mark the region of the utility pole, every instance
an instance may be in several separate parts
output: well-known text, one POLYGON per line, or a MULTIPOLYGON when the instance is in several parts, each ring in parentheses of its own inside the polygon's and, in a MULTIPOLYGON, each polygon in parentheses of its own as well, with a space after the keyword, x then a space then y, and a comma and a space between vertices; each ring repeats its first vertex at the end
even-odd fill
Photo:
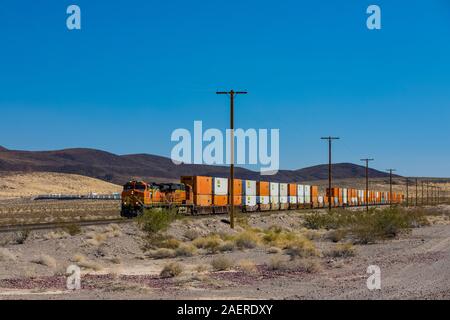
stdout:
POLYGON ((389 203, 391 207, 392 205, 392 172, 396 171, 396 169, 392 169, 392 168, 390 169, 386 169, 386 171, 389 171, 390 175, 390 192, 389 203))
POLYGON ((331 196, 332 176, 332 140, 337 140, 341 138, 337 137, 334 137, 331 136, 327 137, 323 137, 320 139, 324 140, 328 140, 329 146, 329 156, 328 175, 329 184, 328 199, 329 211, 331 211, 332 206, 331 202, 332 196, 331 196))
POLYGON ((415 205, 417 208, 418 204, 418 180, 419 179, 415 178, 415 205))
POLYGON ((368 179, 369 172, 368 168, 369 169, 368 165, 369 161, 374 161, 374 159, 368 158, 364 159, 360 159, 360 161, 365 161, 366 167, 365 165, 366 183, 365 201, 366 203, 366 211, 369 211, 368 191, 369 187, 369 177, 368 179))
POLYGON ((421 191, 421 204, 423 207, 424 203, 424 182, 422 179, 421 184, 421 188, 422 186, 421 191))
POLYGON ((406 207, 410 206, 409 205, 409 180, 410 179, 406 178, 406 207))
POLYGON ((230 158, 231 156, 230 163, 230 193, 229 204, 231 205, 230 216, 230 227, 234 230, 234 96, 238 94, 248 94, 244 91, 237 91, 231 90, 229 91, 219 91, 215 94, 228 94, 230 97, 230 158))
POLYGON ((429 183, 427 180, 426 187, 426 204, 429 205, 429 183))

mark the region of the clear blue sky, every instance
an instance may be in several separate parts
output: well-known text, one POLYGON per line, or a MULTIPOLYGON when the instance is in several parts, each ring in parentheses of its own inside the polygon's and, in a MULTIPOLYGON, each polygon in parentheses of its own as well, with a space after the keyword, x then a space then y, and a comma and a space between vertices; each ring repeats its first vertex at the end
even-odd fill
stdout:
POLYGON ((176 128, 192 128, 194 120, 203 120, 204 126, 225 129, 228 124, 228 100, 213 93, 218 89, 246 89, 250 94, 237 100, 236 126, 244 128, 280 128, 280 155, 281 167, 292 169, 327 162, 326 144, 318 138, 323 135, 338 135, 342 139, 335 144, 334 162, 358 162, 361 157, 375 157, 373 168, 395 167, 403 175, 450 176, 450 3, 446 0, 407 0, 238 1, 193 0, 189 1, 102 1, 98 0, 44 1, 2 0, 0 4, 0 145, 13 149, 42 150, 76 147, 98 148, 120 154, 143 152, 169 156, 172 145, 169 134, 176 128), (366 7, 376 3, 382 8, 382 31, 369 31, 366 27, 366 7), (66 7, 71 4, 80 5, 82 13, 82 31, 69 31, 66 27, 66 7))

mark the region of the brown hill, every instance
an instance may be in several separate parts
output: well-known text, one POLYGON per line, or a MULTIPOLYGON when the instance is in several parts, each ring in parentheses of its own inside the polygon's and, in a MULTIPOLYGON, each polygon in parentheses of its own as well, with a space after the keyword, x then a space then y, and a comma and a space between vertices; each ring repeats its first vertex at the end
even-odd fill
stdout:
MULTIPOLYGON (((114 183, 121 184, 133 178, 143 179, 149 181, 177 181, 181 175, 191 175, 228 176, 229 168, 225 166, 194 165, 190 164, 175 165, 169 158, 154 155, 144 154, 118 155, 99 150, 78 148, 53 151, 27 151, 9 150, 0 147, 0 171, 43 172, 53 172, 77 174, 91 177, 114 183)), ((318 165, 297 170, 280 170, 275 176, 262 176, 257 172, 241 168, 236 168, 236 177, 246 179, 298 182, 327 179, 328 175, 328 165, 318 165)), ((334 179, 360 178, 365 176, 365 167, 349 163, 341 163, 333 165, 333 175, 334 179)), ((369 175, 374 178, 387 177, 387 173, 371 169, 369 175)))

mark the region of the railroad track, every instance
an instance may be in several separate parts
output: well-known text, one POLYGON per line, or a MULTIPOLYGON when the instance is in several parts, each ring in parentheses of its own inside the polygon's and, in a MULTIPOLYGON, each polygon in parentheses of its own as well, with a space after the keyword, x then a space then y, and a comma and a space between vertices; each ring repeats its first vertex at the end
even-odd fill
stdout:
POLYGON ((42 223, 24 224, 4 225, 0 225, 0 233, 13 232, 21 231, 26 230, 42 230, 63 228, 75 224, 81 226, 105 225, 113 223, 128 223, 133 220, 121 218, 117 218, 115 219, 106 219, 90 220, 72 221, 68 221, 52 223, 42 223))

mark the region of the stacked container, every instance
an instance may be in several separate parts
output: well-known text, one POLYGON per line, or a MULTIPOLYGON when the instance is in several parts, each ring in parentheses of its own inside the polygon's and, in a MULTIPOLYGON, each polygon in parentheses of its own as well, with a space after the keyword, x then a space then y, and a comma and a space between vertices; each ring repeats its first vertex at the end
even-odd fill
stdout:
POLYGON ((271 209, 274 210, 279 210, 280 206, 279 195, 279 183, 271 182, 270 183, 270 201, 271 209))
POLYGON ((312 206, 311 191, 311 186, 309 185, 304 185, 304 202, 305 206, 310 207, 312 206))
POLYGON ((256 185, 257 203, 259 210, 264 211, 270 210, 270 183, 268 182, 262 181, 258 181, 256 185))
POLYGON ((289 208, 288 193, 288 184, 286 183, 279 183, 279 196, 280 208, 281 210, 285 210, 289 208))
POLYGON ((304 185, 299 185, 301 184, 297 185, 297 198, 298 206, 299 208, 303 208, 305 204, 305 196, 304 185))
POLYGON ((291 209, 297 209, 298 205, 297 206, 298 201, 297 196, 297 184, 291 183, 288 186, 289 207, 291 209))
POLYGON ((228 204, 228 179, 226 178, 218 178, 214 177, 213 180, 213 205, 217 207, 227 206, 228 204))
POLYGON ((310 202, 312 203, 312 207, 318 207, 318 186, 311 186, 310 189, 310 202))
POLYGON ((342 191, 342 204, 344 205, 348 205, 348 190, 347 188, 343 188, 342 191))
POLYGON ((242 204, 242 180, 240 179, 234 179, 234 195, 233 199, 231 199, 231 183, 229 183, 229 194, 230 200, 233 200, 232 202, 234 206, 241 206, 242 204))
POLYGON ((257 209, 257 200, 256 202, 257 196, 257 185, 256 181, 250 180, 244 180, 242 185, 243 191, 242 204, 245 211, 256 211, 257 209))
POLYGON ((193 199, 186 199, 188 200, 192 200, 192 203, 200 207, 207 207, 212 205, 212 178, 203 176, 181 176, 181 183, 191 186, 193 199))

